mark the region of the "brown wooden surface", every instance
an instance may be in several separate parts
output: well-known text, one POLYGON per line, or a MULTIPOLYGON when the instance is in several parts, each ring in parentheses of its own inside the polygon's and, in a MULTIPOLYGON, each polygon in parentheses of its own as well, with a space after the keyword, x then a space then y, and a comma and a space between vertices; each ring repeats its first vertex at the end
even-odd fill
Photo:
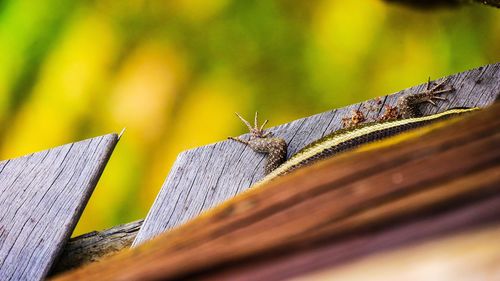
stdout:
MULTIPOLYGON (((287 176, 278 179, 258 189, 251 190, 184 225, 157 238, 135 249, 127 251, 102 262, 85 267, 60 276, 55 280, 151 280, 196 277, 230 276, 230 270, 243 269, 261 260, 270 260, 260 270, 278 264, 284 257, 314 249, 325 249, 327 245, 337 243, 341 245, 354 237, 361 237, 376 230, 390 229, 399 225, 427 217, 431 221, 435 214, 462 209, 471 204, 478 204, 490 197, 498 196, 500 189, 500 104, 488 109, 429 132, 417 138, 412 138, 387 146, 380 144, 376 147, 348 153, 299 170, 287 176)), ((346 261, 350 257, 348 251, 337 252, 336 263, 346 261)), ((291 267, 286 267, 267 276, 269 280, 279 278, 291 267)), ((483 218, 474 216, 475 211, 468 226, 482 222, 483 218)), ((306 272, 312 269, 303 264, 303 268, 293 267, 297 272, 306 272)), ((489 217, 492 210, 497 214, 497 209, 488 208, 485 217, 489 217)), ((242 275, 236 270, 233 277, 242 275)), ((420 239, 433 234, 429 232, 420 239)), ((378 248, 376 243, 371 247, 378 248)))
MULTIPOLYGON (((333 239, 304 248, 298 248, 293 251, 288 251, 251 259, 214 270, 200 273, 196 277, 200 280, 282 280, 304 275, 311 272, 327 270, 331 268, 341 268, 347 263, 354 263, 358 260, 371 255, 432 241, 444 237, 459 235, 463 232, 472 229, 474 233, 478 227, 480 232, 491 225, 495 229, 500 229, 500 218, 497 213, 500 208, 500 195, 496 194, 489 198, 483 198, 479 200, 472 200, 454 208, 448 208, 432 210, 428 213, 421 213, 410 218, 395 220, 389 220, 386 227, 380 226, 366 225, 363 231, 355 232, 351 235, 346 235, 337 239, 333 239)), ((482 241, 483 245, 488 243, 498 249, 494 240, 482 241)), ((487 259, 482 262, 490 265, 489 271, 498 267, 491 268, 491 260, 487 259)), ((373 280, 371 275, 365 274, 365 279, 373 280)), ((400 276, 396 280, 410 280, 400 276)), ((430 253, 427 258, 432 259, 434 253, 430 253)))
MULTIPOLYGON (((500 223, 464 232, 454 233, 441 237, 407 246, 402 248, 376 254, 336 267, 328 268, 293 278, 290 280, 322 281, 326 280, 363 281, 367 280, 374 281, 415 281, 428 280, 451 281, 477 280, 492 281, 500 280, 500 243, 491 243, 500 237, 500 223)), ((265 278, 249 279, 250 280, 270 280, 265 278)))

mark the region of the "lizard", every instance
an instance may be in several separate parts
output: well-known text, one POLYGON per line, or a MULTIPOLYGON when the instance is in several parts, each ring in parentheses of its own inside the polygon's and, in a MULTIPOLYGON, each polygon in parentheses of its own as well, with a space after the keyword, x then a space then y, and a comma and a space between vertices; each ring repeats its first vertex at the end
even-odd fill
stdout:
POLYGON ((453 91, 453 87, 443 87, 446 80, 431 86, 430 78, 424 90, 414 94, 410 94, 399 98, 395 107, 388 107, 385 114, 378 120, 349 127, 338 130, 311 143, 287 159, 287 142, 282 138, 273 136, 271 132, 265 132, 264 127, 269 120, 265 120, 259 127, 258 122, 258 112, 254 118, 254 126, 237 113, 237 117, 246 125, 250 133, 250 139, 246 140, 236 137, 227 137, 248 146, 256 152, 267 154, 267 161, 265 167, 265 176, 253 186, 260 185, 277 177, 288 173, 298 168, 302 167, 344 151, 352 149, 362 144, 378 140, 398 134, 411 129, 423 126, 432 122, 448 118, 477 110, 480 108, 453 108, 440 113, 424 116, 418 107, 425 102, 436 106, 436 100, 446 100, 446 98, 437 95, 453 91))

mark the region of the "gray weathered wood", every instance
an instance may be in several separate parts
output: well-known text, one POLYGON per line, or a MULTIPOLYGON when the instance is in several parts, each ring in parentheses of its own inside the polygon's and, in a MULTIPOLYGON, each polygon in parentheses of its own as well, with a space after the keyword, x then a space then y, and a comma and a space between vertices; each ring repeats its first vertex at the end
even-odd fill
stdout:
POLYGON ((49 275, 55 275, 71 269, 79 267, 89 263, 99 261, 106 257, 114 254, 122 249, 130 247, 138 232, 143 222, 143 220, 136 221, 121 225, 102 231, 95 231, 72 238, 65 246, 63 251, 59 259, 55 264, 49 275))
MULTIPOLYGON (((183 152, 179 155, 146 218, 144 223, 133 244, 134 246, 157 235, 166 230, 181 224, 223 201, 234 196, 248 188, 263 176, 264 156, 254 152, 249 148, 233 141, 223 141, 217 143, 197 148, 183 152)), ((441 102, 435 107, 429 105, 423 107, 423 113, 428 114, 436 113, 452 107, 483 107, 492 103, 500 92, 500 63, 496 63, 454 75, 448 77, 448 85, 452 85, 456 90, 451 94, 447 94, 448 102, 441 102)), ((329 111, 269 129, 277 136, 284 138, 288 144, 288 156, 292 155, 309 143, 325 135, 342 127, 342 118, 350 116, 352 110, 362 109, 366 106, 370 107, 376 104, 375 99, 342 108, 329 111)), ((425 83, 381 98, 382 106, 387 105, 395 106, 397 99, 401 96, 421 91, 425 88, 425 83)), ((382 109, 378 112, 373 111, 366 117, 374 118, 384 113, 382 109)))
POLYGON ((40 280, 44 278, 59 253, 69 238, 117 142, 118 138, 116 134, 111 134, 66 145, 18 158, 0 162, 0 280, 40 280))

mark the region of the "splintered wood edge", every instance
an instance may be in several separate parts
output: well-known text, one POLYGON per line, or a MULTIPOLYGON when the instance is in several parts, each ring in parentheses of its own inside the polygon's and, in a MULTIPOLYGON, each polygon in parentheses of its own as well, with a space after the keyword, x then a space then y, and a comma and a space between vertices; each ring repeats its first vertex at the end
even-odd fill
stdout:
MULTIPOLYGON (((133 244, 135 246, 165 231, 181 224, 198 215, 202 212, 244 191, 263 176, 264 156, 238 143, 230 141, 223 141, 217 143, 182 152, 175 162, 143 224, 133 244)), ((288 143, 288 156, 292 155, 309 143, 325 135, 342 127, 342 118, 349 117, 353 110, 362 110, 366 107, 370 108, 376 105, 381 109, 377 112, 371 111, 366 117, 372 119, 383 114, 385 105, 395 106, 398 98, 402 96, 421 91, 425 88, 426 82, 390 95, 322 113, 268 129, 276 135, 285 139, 288 143)), ((428 105, 422 107, 422 111, 426 114, 436 113, 452 107, 485 107, 491 104, 500 92, 500 63, 496 63, 435 80, 448 79, 447 83, 456 90, 445 96, 449 101, 440 103, 435 107, 428 105)), ((241 137, 247 138, 248 134, 241 137)))

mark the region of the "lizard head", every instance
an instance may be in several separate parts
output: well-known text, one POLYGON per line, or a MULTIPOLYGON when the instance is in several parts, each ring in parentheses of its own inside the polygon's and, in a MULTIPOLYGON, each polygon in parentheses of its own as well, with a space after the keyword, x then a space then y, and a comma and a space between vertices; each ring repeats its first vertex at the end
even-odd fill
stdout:
POLYGON ((254 121, 254 125, 252 128, 251 124, 237 113, 236 114, 241 121, 246 125, 249 130, 251 134, 252 138, 265 138, 273 134, 270 132, 265 133, 264 126, 267 124, 268 120, 265 120, 259 127, 258 122, 258 112, 256 112, 255 115, 254 121))

